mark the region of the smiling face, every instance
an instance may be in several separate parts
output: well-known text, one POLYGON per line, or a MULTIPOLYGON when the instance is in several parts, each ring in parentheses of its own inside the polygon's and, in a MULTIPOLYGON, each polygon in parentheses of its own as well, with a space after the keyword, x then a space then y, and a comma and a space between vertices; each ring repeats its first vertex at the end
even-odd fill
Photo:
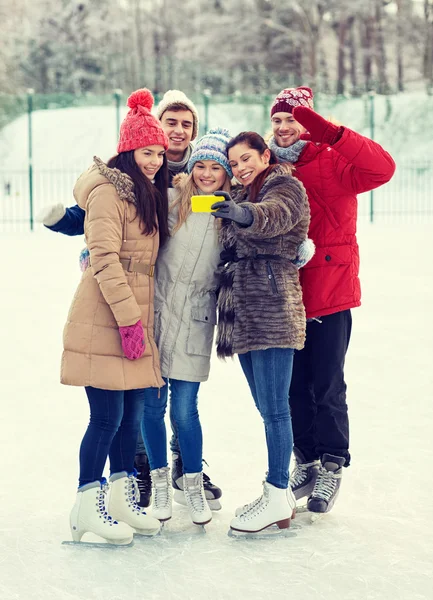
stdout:
POLYGON ((163 129, 167 135, 169 140, 169 147, 167 153, 167 158, 174 161, 181 160, 185 152, 191 141, 193 130, 193 113, 189 110, 166 110, 162 115, 160 121, 163 129))
POLYGON ((159 145, 154 145, 136 149, 134 152, 134 158, 137 165, 145 176, 152 181, 162 165, 165 152, 164 146, 159 145))
POLYGON ((274 138, 278 146, 282 148, 287 148, 299 140, 301 134, 305 133, 307 129, 295 120, 291 113, 285 112, 277 112, 271 117, 271 121, 274 138))
POLYGON ((193 181, 200 191, 210 195, 217 190, 223 189, 227 176, 227 172, 219 163, 212 160, 202 160, 195 163, 192 170, 193 181))
POLYGON ((261 155, 258 150, 250 148, 245 142, 234 145, 228 152, 229 163, 232 169, 233 174, 240 183, 245 186, 251 184, 256 177, 269 166, 270 156, 270 150, 266 149, 261 155))

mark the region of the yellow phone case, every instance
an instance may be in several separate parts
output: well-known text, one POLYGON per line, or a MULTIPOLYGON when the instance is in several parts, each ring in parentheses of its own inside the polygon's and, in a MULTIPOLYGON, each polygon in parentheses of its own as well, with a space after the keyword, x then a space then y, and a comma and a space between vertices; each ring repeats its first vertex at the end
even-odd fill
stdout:
POLYGON ((196 213, 211 212, 215 212, 211 208, 212 204, 224 200, 224 198, 219 196, 209 195, 195 195, 191 197, 191 204, 192 212, 196 213))

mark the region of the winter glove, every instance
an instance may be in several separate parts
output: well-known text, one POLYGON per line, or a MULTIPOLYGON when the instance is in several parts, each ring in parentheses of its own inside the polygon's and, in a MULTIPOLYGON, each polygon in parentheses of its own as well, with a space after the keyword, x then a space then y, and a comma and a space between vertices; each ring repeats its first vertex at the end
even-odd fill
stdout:
POLYGON ((118 328, 121 336, 122 346, 125 356, 130 360, 135 360, 140 358, 143 354, 145 350, 144 332, 141 320, 139 320, 136 324, 128 326, 122 326, 118 328))
POLYGON ((305 265, 313 256, 315 252, 315 246, 314 242, 309 238, 307 238, 298 245, 297 250, 297 254, 295 258, 290 261, 299 269, 305 265))
POLYGON ((343 127, 335 125, 322 117, 312 109, 302 106, 293 108, 293 118, 307 129, 308 134, 301 134, 300 139, 332 145, 336 143, 340 139, 344 129, 343 127))
POLYGON ((90 255, 89 251, 87 247, 85 247, 80 253, 79 259, 80 271, 85 272, 90 265, 90 255))
POLYGON ((228 219, 233 221, 244 227, 251 225, 253 221, 253 215, 250 210, 246 207, 239 206, 234 202, 229 193, 222 191, 216 191, 213 195, 223 197, 224 201, 214 203, 211 207, 211 210, 218 209, 211 213, 214 217, 218 217, 228 219))
POLYGON ((36 221, 44 224, 45 226, 50 227, 58 223, 66 214, 66 210, 63 204, 59 203, 55 205, 48 206, 41 210, 36 216, 36 221))

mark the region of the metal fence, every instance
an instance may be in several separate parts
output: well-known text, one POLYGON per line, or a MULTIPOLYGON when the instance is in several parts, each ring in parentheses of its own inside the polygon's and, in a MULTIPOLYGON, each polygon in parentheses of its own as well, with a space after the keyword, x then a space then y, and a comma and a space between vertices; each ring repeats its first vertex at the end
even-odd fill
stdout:
MULTIPOLYGON (((397 164, 397 169, 392 181, 371 193, 359 195, 359 218, 377 223, 382 222, 416 222, 433 221, 433 161, 418 162, 406 161, 397 164)), ((32 214, 36 215, 44 206, 57 203, 73 204, 72 191, 75 182, 80 173, 78 170, 42 169, 35 169, 32 176, 33 188, 33 211, 30 206, 29 175, 27 170, 15 171, 7 171, 0 169, 0 231, 28 231, 32 225, 32 214)), ((39 228, 40 224, 34 223, 34 227, 39 228)))
MULTIPOLYGON (((20 102, 12 102, 13 98, 0 94, 0 127, 6 127, 0 133, 0 231, 26 230, 40 227, 33 219, 43 206, 59 202, 73 204, 72 190, 77 177, 87 166, 83 161, 83 155, 88 156, 88 148, 81 148, 83 133, 90 130, 91 136, 88 146, 93 150, 97 136, 104 132, 104 148, 115 148, 120 121, 126 110, 126 95, 116 89, 113 95, 99 96, 76 96, 64 94, 46 96, 30 93, 20 97, 20 102), (46 115, 53 119, 51 110, 79 108, 79 113, 64 112, 63 120, 55 126, 56 139, 52 140, 53 132, 47 125, 46 115), (78 152, 72 161, 70 153, 71 132, 78 152), (101 107, 87 114, 87 121, 83 123, 83 107, 101 107), (21 128, 7 133, 8 124, 13 128, 20 114, 21 128), (66 157, 57 155, 59 146, 67 149, 66 157), (68 128, 68 134, 61 135, 62 128, 68 128)), ((402 160, 397 159, 397 171, 390 183, 373 192, 359 196, 359 218, 373 221, 421 221, 433 219, 433 160, 402 160)), ((349 126, 388 146, 390 129, 393 149, 399 154, 398 138, 399 129, 392 119, 399 118, 399 98, 395 96, 379 96, 369 94, 345 104, 345 98, 316 94, 314 107, 325 116, 334 115, 349 126)), ((244 128, 253 129, 264 135, 269 129, 269 107, 273 97, 269 95, 246 96, 241 94, 213 95, 206 91, 191 95, 200 113, 200 135, 215 126, 228 126, 234 134, 244 128)), ((433 107, 433 96, 417 98, 423 110, 429 112, 433 107)), ((420 127, 428 127, 422 121, 420 127)))

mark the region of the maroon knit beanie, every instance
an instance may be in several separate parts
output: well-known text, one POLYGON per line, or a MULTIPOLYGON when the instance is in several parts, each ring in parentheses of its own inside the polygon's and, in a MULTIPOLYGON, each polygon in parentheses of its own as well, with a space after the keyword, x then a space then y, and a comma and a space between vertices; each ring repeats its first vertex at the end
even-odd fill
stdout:
POLYGON ((128 97, 127 105, 130 109, 121 125, 117 150, 118 153, 154 145, 162 145, 167 151, 169 144, 168 138, 163 130, 159 121, 150 112, 154 103, 154 99, 152 94, 148 89, 144 88, 134 92, 128 97))
POLYGON ((303 106, 312 109, 314 108, 313 101, 313 91, 308 87, 302 86, 300 87, 283 89, 276 97, 271 108, 271 118, 274 113, 281 112, 292 113, 294 107, 303 106))

